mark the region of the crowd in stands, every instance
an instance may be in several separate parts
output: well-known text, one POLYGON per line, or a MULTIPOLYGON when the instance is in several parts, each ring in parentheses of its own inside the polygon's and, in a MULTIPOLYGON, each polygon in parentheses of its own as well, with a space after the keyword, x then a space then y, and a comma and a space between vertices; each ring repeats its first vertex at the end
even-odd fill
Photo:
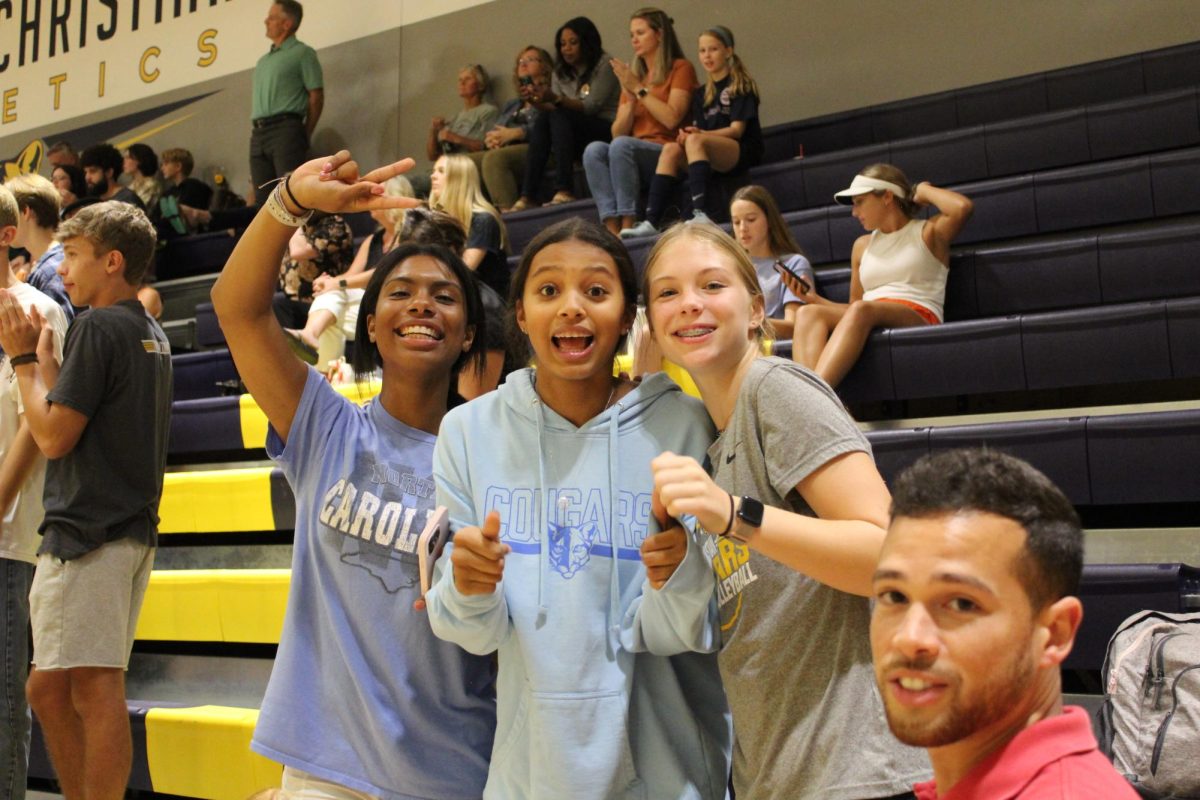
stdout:
MULTIPOLYGON (((198 177, 189 150, 58 142, 46 151, 51 176, 12 177, 0 191, 0 384, 0 447, 24 453, 20 473, 0 461, 0 498, 12 504, 16 475, 33 500, 20 507, 21 548, 0 551, 0 567, 15 569, 19 596, 34 598, 32 658, 7 631, 8 662, 34 663, 28 690, 67 797, 125 785, 129 759, 122 676, 153 555, 170 394, 170 349, 156 321, 163 304, 146 280, 155 243, 223 226, 244 228, 211 296, 240 378, 271 424, 266 448, 294 489, 296 518, 288 613, 251 748, 284 765, 282 797, 638 797, 757 798, 1017 798, 1024 785, 1077 787, 1062 797, 1133 797, 1090 740, 1078 710, 1063 708, 1058 670, 1079 625, 1080 522, 1061 492, 1027 465, 992 453, 946 453, 918 463, 888 492, 863 435, 835 393, 874 329, 941 324, 951 245, 973 212, 971 200, 882 164, 866 166, 831 201, 850 204, 865 233, 853 246, 849 303, 827 300, 769 191, 747 179, 764 154, 758 87, 726 26, 707 27, 697 40, 698 76, 665 11, 645 7, 630 15, 631 58, 611 56, 591 20, 575 16, 555 31, 552 51, 522 47, 511 70, 515 97, 498 110, 483 66, 468 64, 456 74, 461 110, 429 123, 427 176, 406 159, 368 172, 346 153, 305 160, 325 99, 319 60, 296 36, 304 9, 292 0, 272 4, 264 25, 272 47, 255 68, 251 140, 254 203, 241 211, 198 177), (510 272, 505 213, 576 201, 575 165, 581 163, 601 224, 574 217, 542 229, 510 272), (415 534, 444 505, 453 536, 421 591, 415 534), (97 500, 84 469, 136 475, 102 526, 80 520, 97 500), (113 600, 124 613, 82 649, 83 626, 53 627, 49 615, 113 600), (343 358, 382 388, 365 406, 346 400, 322 373, 343 358), (88 577, 67 600, 50 596, 68 563, 93 557, 88 577), (658 235, 639 279, 624 241, 658 235), (689 398, 660 369, 663 357, 686 371, 700 392, 689 398), (643 340, 633 377, 612 370, 630 338, 643 340), (377 226, 357 247, 347 216, 364 211, 377 226), (792 339, 794 361, 762 354, 770 339, 792 339), (7 260, 10 246, 29 254, 23 283, 7 260), (75 692, 93 692, 94 704, 67 711, 75 692), (96 730, 116 741, 112 751, 92 749, 96 730), (1036 498, 1031 507, 1006 504, 1017 492, 1036 498), (138 425, 135 445, 111 443, 138 425)), ((23 707, 7 719, 14 748, 29 737, 23 707)))

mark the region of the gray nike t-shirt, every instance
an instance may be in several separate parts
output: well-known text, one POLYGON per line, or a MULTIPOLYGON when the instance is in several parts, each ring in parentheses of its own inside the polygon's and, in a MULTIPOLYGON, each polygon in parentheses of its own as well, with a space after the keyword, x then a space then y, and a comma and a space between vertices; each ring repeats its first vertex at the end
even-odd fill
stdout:
MULTIPOLYGON (((869 640, 869 599, 832 589, 731 539, 709 538, 704 546, 717 574, 722 637, 719 663, 735 727, 734 786, 738 797, 839 800, 885 797, 911 790, 914 783, 932 776, 925 751, 900 744, 888 729, 873 672, 869 640)), ((766 357, 754 361, 743 383, 729 425, 709 449, 715 483, 736 496, 750 495, 769 505, 812 516, 812 511, 794 487, 830 459, 855 451, 870 453, 870 446, 831 389, 813 373, 785 359, 766 357)))

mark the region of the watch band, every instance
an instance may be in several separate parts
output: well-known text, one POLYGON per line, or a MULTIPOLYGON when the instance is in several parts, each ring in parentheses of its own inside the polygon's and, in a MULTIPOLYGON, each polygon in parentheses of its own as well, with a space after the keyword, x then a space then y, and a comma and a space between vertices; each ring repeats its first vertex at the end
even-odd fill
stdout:
POLYGON ((639 88, 636 94, 639 99, 643 99, 649 94, 649 90, 645 86, 639 88))
POLYGON ((748 543, 756 535, 762 524, 764 511, 764 507, 761 501, 748 495, 741 498, 734 516, 734 523, 728 533, 728 537, 743 543, 748 543))
POLYGON ((344 278, 340 278, 338 282, 339 288, 344 289, 348 288, 348 281, 344 278))

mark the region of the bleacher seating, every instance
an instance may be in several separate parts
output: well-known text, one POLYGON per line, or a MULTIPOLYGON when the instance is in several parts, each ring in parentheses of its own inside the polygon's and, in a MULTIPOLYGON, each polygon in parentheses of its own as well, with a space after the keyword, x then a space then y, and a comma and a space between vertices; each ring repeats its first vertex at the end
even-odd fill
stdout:
MULTIPOLYGON (((975 215, 953 249, 944 326, 876 332, 839 392, 853 406, 889 402, 902 411, 864 425, 881 472, 888 481, 922 454, 944 448, 984 444, 1027 459, 1057 482, 1096 529, 1139 527, 1138 515, 1169 508, 1185 527, 1200 528, 1200 404, 1193 400, 1166 409, 1157 405, 1162 389, 1200 379, 1200 141, 1200 43, 800 120, 766 129, 767 159, 749 178, 771 188, 817 272, 818 291, 833 300, 847 299, 850 247, 863 230, 830 196, 867 162, 892 160, 915 177, 951 186, 975 200, 975 215), (982 419, 951 414, 931 420, 904 419, 906 403, 927 398, 1057 397, 1052 392, 1101 385, 1122 389, 1120 407, 1042 405, 1040 412, 982 419)), ((160 558, 147 595, 129 680, 136 759, 130 789, 204 798, 242 797, 279 779, 279 766, 250 753, 247 746, 282 618, 295 499, 281 473, 262 459, 267 420, 251 398, 236 393, 237 374, 205 293, 238 239, 236 230, 173 240, 157 265, 168 318, 197 350, 174 355, 176 392, 163 501, 160 558)), ((1136 609, 1196 610, 1200 599, 1200 570, 1181 564, 1144 564, 1133 546, 1125 564, 1087 564, 1084 575, 1085 622, 1066 669, 1095 673, 1114 625, 1136 609)), ((566 216, 595 217, 595 204, 586 200, 506 215, 514 257, 537 231, 566 216)), ((649 237, 626 243, 640 269, 655 239, 649 237)), ((33 776, 50 775, 39 734, 35 734, 33 776)), ((369 217, 351 220, 357 236, 369 231, 369 217)), ((362 400, 378 389, 347 387, 362 400)))

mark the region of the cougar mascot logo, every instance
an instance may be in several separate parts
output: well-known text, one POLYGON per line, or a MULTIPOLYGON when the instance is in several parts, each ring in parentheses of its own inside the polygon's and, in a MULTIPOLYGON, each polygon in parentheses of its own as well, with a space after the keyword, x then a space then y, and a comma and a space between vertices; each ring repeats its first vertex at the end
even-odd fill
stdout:
POLYGON ((598 528, 594 522, 581 526, 561 526, 550 524, 550 565, 565 578, 569 579, 583 569, 590 559, 590 549, 598 534, 598 528))

